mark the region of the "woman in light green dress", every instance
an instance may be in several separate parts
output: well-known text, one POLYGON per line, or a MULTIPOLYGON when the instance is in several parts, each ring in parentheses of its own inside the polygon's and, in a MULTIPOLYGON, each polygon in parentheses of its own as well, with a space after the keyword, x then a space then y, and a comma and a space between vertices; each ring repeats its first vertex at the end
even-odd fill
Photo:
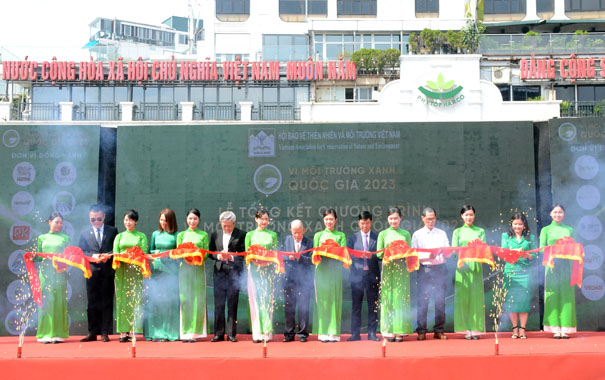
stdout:
MULTIPOLYGON (((342 313, 343 287, 342 283, 343 267, 343 262, 327 257, 322 257, 320 263, 316 265, 315 276, 315 287, 317 318, 317 323, 314 324, 314 330, 318 335, 318 339, 323 342, 335 342, 340 340, 342 313)), ((323 221, 326 229, 318 232, 314 235, 314 247, 317 248, 324 242, 331 239, 337 243, 340 247, 346 247, 346 238, 345 234, 335 229, 337 221, 337 215, 336 210, 330 208, 325 210, 323 214, 323 221)))
MULTIPOLYGON (((570 333, 575 333, 577 328, 575 293, 575 288, 570 285, 572 266, 573 262, 570 260, 554 258, 554 268, 546 267, 545 271, 544 294, 544 315, 543 319, 544 331, 553 333, 555 339, 568 339, 570 333)), ((574 237, 574 229, 562 223, 565 213, 563 206, 559 204, 556 204, 552 207, 550 215, 552 219, 551 224, 541 229, 540 237, 540 247, 554 245, 556 241, 564 237, 574 237)))
MULTIPOLYGON (((37 256, 33 261, 42 261, 39 267, 42 304, 38 311, 38 322, 36 338, 40 342, 45 344, 50 343, 58 343, 62 342, 69 337, 69 321, 67 305, 67 280, 65 272, 58 273, 54 267, 51 259, 44 259, 37 256)), ((70 240, 69 236, 61 232, 63 224, 63 217, 57 212, 52 212, 48 219, 49 229, 49 233, 40 235, 37 240, 37 251, 43 253, 62 253, 70 240)))
MULTIPOLYGON (((179 329, 180 325, 179 314, 179 303, 178 262, 166 256, 166 258, 156 259, 152 262, 152 274, 150 278, 144 281, 145 286, 146 300, 144 327, 144 335, 146 339, 156 342, 174 341, 179 339, 179 329)), ((160 211, 158 229, 152 233, 149 245, 149 253, 159 253, 174 249, 177 245, 177 223, 174 211, 168 208, 160 211)))
MULTIPOLYGON (((258 264, 251 260, 248 266, 248 292, 253 343, 271 340, 273 328, 272 323, 274 288, 276 274, 275 271, 275 264, 258 264)), ((275 250, 279 241, 276 233, 267 229, 269 222, 269 215, 267 209, 261 209, 256 212, 255 219, 257 225, 257 229, 247 233, 245 240, 245 249, 247 250, 253 245, 259 245, 268 250, 275 250)))
MULTIPOLYGON (((461 267, 456 269, 454 288, 455 288, 454 311, 454 331, 460 333, 464 333, 466 339, 470 339, 477 340, 481 334, 485 334, 485 308, 482 263, 468 262, 461 267)), ((452 238, 452 247, 466 247, 468 243, 478 239, 485 243, 485 231, 481 228, 477 227, 473 224, 475 217, 475 210, 473 206, 469 205, 464 205, 460 212, 461 217, 464 222, 464 226, 455 229, 452 238)))
MULTIPOLYGON (((533 293, 531 263, 536 260, 521 257, 514 264, 506 263, 504 271, 504 286, 506 290, 506 296, 503 309, 508 312, 512 323, 513 339, 519 338, 525 339, 526 324, 528 319, 528 315, 531 308, 531 301, 533 293)), ((511 218, 509 231, 502 234, 501 247, 509 249, 524 251, 534 249, 536 246, 535 236, 530 232, 526 217, 523 213, 514 213, 511 218)), ((535 257, 536 253, 531 255, 535 257)))
MULTIPOLYGON (((132 339, 131 332, 142 333, 142 308, 143 288, 142 290, 143 276, 141 270, 138 266, 120 261, 120 265, 116 270, 115 276, 116 298, 116 330, 120 335, 120 342, 125 343, 132 339)), ((137 246, 144 252, 147 252, 148 246, 148 242, 145 234, 136 230, 136 225, 138 221, 138 212, 134 210, 128 210, 124 215, 124 224, 126 231, 118 234, 114 240, 113 249, 113 253, 125 253, 127 249, 137 246)))
MULTIPOLYGON (((185 260, 181 258, 179 268, 179 282, 180 312, 180 338, 183 343, 193 343, 198 339, 207 336, 206 282, 205 266, 201 265, 190 264, 185 260)), ((177 238, 177 246, 186 243, 193 243, 198 249, 208 250, 209 246, 209 238, 207 233, 198 229, 201 214, 199 210, 192 208, 187 213, 187 221, 188 229, 180 233, 177 238)))
MULTIPOLYGON (((382 336, 389 339, 392 342, 399 342, 404 341, 402 337, 413 332, 412 328, 410 298, 410 275, 407 269, 406 259, 397 259, 383 265, 380 292, 380 308, 381 312, 380 323, 380 328, 382 336)), ((377 242, 377 249, 381 250, 388 247, 392 243, 396 241, 405 241, 411 248, 411 236, 409 232, 401 228, 400 225, 402 219, 400 208, 393 207, 388 210, 388 222, 391 227, 380 232, 377 242)), ((382 259, 384 253, 380 252, 377 257, 382 259)))

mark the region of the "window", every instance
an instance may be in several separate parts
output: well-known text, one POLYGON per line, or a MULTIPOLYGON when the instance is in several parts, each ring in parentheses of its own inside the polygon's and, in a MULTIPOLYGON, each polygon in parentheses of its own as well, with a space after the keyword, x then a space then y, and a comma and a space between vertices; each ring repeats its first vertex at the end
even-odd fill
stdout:
POLYGON ((219 20, 224 21, 245 21, 248 17, 250 13, 250 0, 216 0, 216 15, 219 20))
POLYGON ((439 9, 439 0, 415 0, 415 12, 418 13, 438 13, 439 9))
POLYGON ((327 15, 327 0, 279 0, 279 11, 280 15, 327 15), (309 10, 305 11, 305 4, 309 4, 308 5, 309 10))
POLYGON ((526 0, 485 0, 484 6, 485 14, 511 14, 526 13, 526 0))
POLYGON ((371 101, 372 89, 371 87, 363 87, 359 88, 345 88, 345 101, 350 102, 352 101, 357 102, 366 102, 371 101))
POLYGON ((537 5, 536 3, 538 13, 547 12, 554 12, 554 0, 537 0, 537 5))
MULTIPOLYGON (((400 33, 392 33, 388 34, 317 34, 316 33, 314 41, 314 52, 316 59, 337 60, 340 56, 344 56, 346 60, 354 52, 363 48, 383 50, 394 48, 407 53, 407 44, 404 44, 402 51, 402 39, 400 33)), ((407 36, 404 36, 404 42, 407 42, 407 36)))
POLYGON ((512 97, 512 101, 526 101, 532 98, 536 98, 541 96, 540 86, 513 86, 512 97))
POLYGON ((578 101, 591 101, 598 102, 605 99, 605 86, 594 85, 578 85, 578 101))
POLYGON ((605 0, 565 0, 565 12, 588 11, 601 11, 605 10, 605 0))
POLYGON ((216 62, 235 61, 239 56, 239 58, 242 62, 245 61, 249 61, 249 54, 230 53, 232 54, 216 54, 216 62))
POLYGON ((376 16, 377 12, 377 0, 337 0, 337 16, 376 16))
POLYGON ((263 35, 263 60, 270 61, 281 61, 306 60, 309 55, 308 39, 306 35, 263 35))

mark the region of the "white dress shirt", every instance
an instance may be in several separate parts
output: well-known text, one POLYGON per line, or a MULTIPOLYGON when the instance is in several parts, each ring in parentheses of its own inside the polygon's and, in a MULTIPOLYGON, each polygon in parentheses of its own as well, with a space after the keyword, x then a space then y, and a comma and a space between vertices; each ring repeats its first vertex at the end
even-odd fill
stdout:
MULTIPOLYGON (((412 237, 412 248, 430 248, 449 247, 450 245, 446 232, 436 227, 430 230, 426 226, 416 231, 415 231, 412 237)), ((435 258, 431 259, 430 256, 431 254, 427 252, 418 252, 421 265, 439 265, 445 263, 445 259, 442 253, 439 253, 435 258)))
POLYGON ((229 234, 223 233, 223 238, 222 240, 223 244, 223 248, 222 252, 228 252, 228 248, 229 242, 231 238, 231 233, 229 234))

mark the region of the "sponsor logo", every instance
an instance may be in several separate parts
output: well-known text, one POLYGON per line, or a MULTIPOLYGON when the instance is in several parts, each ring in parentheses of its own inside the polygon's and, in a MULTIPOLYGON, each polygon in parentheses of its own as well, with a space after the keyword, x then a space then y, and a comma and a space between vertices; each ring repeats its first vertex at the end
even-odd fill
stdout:
POLYGON ((454 80, 445 81, 443 74, 439 72, 436 82, 427 79, 426 86, 419 86, 418 90, 423 94, 418 96, 418 100, 426 104, 436 107, 446 107, 454 105, 464 99, 464 95, 460 93, 463 89, 463 86, 456 85, 454 80))
POLYGON ((10 311, 7 315, 5 319, 5 327, 7 332, 13 335, 19 335, 21 331, 24 327, 29 328, 35 328, 37 321, 37 315, 38 311, 37 308, 32 313, 28 308, 24 311, 20 309, 14 309, 10 311))
POLYGON ((18 144, 20 140, 20 136, 18 132, 16 130, 12 129, 7 129, 2 135, 2 141, 4 145, 8 148, 12 148, 18 145, 18 144))
POLYGON ((75 180, 77 176, 77 171, 74 165, 70 162, 60 162, 56 167, 54 171, 54 177, 57 184, 61 186, 68 186, 72 184, 75 180))
POLYGON ((23 250, 17 250, 12 252, 9 256, 8 261, 8 266, 10 271, 16 275, 20 276, 26 274, 26 269, 24 261, 24 254, 27 252, 23 250))
POLYGON ((249 129, 249 136, 248 140, 249 148, 249 157, 275 157, 275 129, 271 128, 266 128, 264 129, 249 129))
POLYGON ((13 212, 19 216, 23 216, 29 213, 33 210, 35 203, 33 197, 29 192, 23 191, 18 191, 12 198, 11 205, 13 212))
POLYGON ((14 280, 8 285, 6 293, 7 294, 7 298, 11 304, 15 305, 19 305, 24 303, 28 301, 32 296, 31 291, 29 285, 21 280, 14 280))
POLYGON ((584 185, 579 188, 576 194, 576 198, 578 205, 582 208, 586 210, 590 210, 596 208, 600 203, 600 192, 595 186, 591 185, 584 185))
POLYGON ((10 238, 13 243, 20 246, 28 243, 30 239, 31 235, 31 226, 25 222, 17 222, 11 226, 10 231, 10 238))
POLYGON ((594 157, 587 155, 583 155, 578 157, 575 163, 574 167, 575 171, 579 178, 586 180, 594 179, 598 173, 599 169, 599 165, 597 161, 594 157))
POLYGON ((596 275, 589 275, 584 278, 582 284, 582 293, 587 300, 593 301, 597 301, 601 299, 605 294, 605 285, 602 278, 596 275))
POLYGON ((20 186, 27 186, 32 183, 35 179, 36 171, 32 164, 28 162, 19 162, 15 167, 13 171, 13 178, 15 183, 20 186))
POLYGON ((577 134, 577 130, 575 126, 572 123, 566 122, 560 125, 558 129, 558 134, 561 139, 567 142, 574 140, 577 134))
POLYGON ((588 270, 597 270, 602 267, 604 257, 601 248, 595 245, 587 245, 583 248, 585 249, 584 268, 588 270))
POLYGON ((262 193, 266 195, 272 194, 276 192, 280 187, 282 182, 282 177, 281 173, 279 169, 273 165, 269 164, 265 164, 257 168, 254 174, 254 184, 257 190, 262 193))
POLYGON ((64 216, 70 214, 73 210, 75 206, 75 199, 73 195, 69 192, 65 191, 61 191, 56 194, 53 200, 53 206, 54 210, 60 213, 64 216))
POLYGON ((602 225, 600 221, 597 217, 590 215, 586 215, 579 219, 578 226, 578 230, 581 237, 586 240, 591 241, 597 239, 601 235, 602 229, 602 225))

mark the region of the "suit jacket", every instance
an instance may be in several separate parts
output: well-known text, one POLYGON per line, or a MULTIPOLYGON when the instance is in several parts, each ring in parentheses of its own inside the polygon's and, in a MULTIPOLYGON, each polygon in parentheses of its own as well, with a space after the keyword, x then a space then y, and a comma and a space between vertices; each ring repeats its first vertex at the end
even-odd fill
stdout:
MULTIPOLYGON (((290 272, 298 269, 299 270, 311 271, 313 266, 312 261, 312 257, 313 251, 304 254, 300 256, 299 260, 289 260, 287 256, 284 256, 284 260, 286 275, 290 272)), ((285 252, 295 252, 295 244, 294 239, 292 235, 288 235, 282 242, 279 250, 285 252)), ((313 248, 313 241, 309 238, 304 235, 301 244, 300 251, 304 251, 313 248)))
MULTIPOLYGON (((246 232, 234 227, 227 249, 228 252, 245 252, 245 242, 246 232)), ((235 269, 240 271, 243 270, 244 256, 234 256, 234 261, 222 261, 217 259, 216 255, 210 255, 210 258, 216 260, 214 267, 214 273, 218 272, 224 269, 230 268, 235 269)), ((209 250, 215 252, 219 252, 223 251, 223 231, 219 230, 211 234, 209 246, 209 250)))
MULTIPOLYGON (((364 264, 364 258, 357 258, 351 255, 352 260, 352 264, 350 268, 350 282, 358 282, 362 280, 365 271, 363 270, 364 264)), ((376 281, 380 282, 380 262, 376 255, 373 255, 367 259, 368 271, 371 275, 372 280, 377 278, 376 281)), ((359 231, 349 236, 346 247, 360 251, 364 251, 363 246, 362 234, 359 231)), ((373 252, 377 250, 377 235, 374 231, 370 231, 370 234, 368 244, 368 251, 373 252)))
MULTIPOLYGON (((112 253, 114 240, 118 232, 115 227, 105 224, 103 234, 101 245, 100 248, 97 242, 94 230, 92 226, 85 229, 81 232, 79 240, 79 246, 86 256, 92 256, 93 254, 106 253, 112 253)), ((109 259, 104 263, 95 264, 102 266, 111 268, 112 259, 109 259)))

